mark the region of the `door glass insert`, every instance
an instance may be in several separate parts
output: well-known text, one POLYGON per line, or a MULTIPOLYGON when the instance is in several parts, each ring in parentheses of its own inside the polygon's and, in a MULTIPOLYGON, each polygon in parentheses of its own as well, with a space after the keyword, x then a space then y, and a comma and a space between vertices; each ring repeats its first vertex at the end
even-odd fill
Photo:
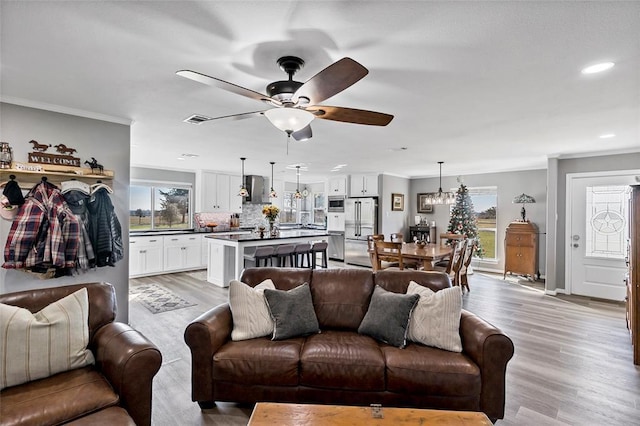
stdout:
POLYGON ((615 259, 623 259, 628 228, 627 224, 628 218, 628 198, 631 189, 627 186, 608 186, 586 186, 586 240, 585 245, 587 257, 597 257, 615 259))

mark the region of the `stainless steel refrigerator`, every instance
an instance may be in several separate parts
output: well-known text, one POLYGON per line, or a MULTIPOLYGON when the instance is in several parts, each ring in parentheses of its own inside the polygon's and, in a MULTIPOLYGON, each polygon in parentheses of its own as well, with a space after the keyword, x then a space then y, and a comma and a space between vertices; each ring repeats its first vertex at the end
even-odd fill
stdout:
POLYGON ((367 250, 367 235, 377 234, 377 215, 378 205, 377 198, 350 198, 345 201, 345 263, 372 267, 367 250))

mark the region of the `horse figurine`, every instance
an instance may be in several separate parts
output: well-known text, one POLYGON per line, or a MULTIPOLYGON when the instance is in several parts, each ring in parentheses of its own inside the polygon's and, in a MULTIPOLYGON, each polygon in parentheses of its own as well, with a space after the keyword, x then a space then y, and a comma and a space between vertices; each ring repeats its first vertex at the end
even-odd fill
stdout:
POLYGON ((67 146, 63 144, 59 144, 54 146, 59 154, 66 154, 70 155, 77 152, 77 150, 73 148, 67 147, 67 146))
POLYGON ((98 169, 101 175, 102 174, 104 173, 104 169, 102 165, 98 163, 96 159, 93 157, 91 157, 92 161, 88 161, 88 160, 83 163, 88 164, 91 169, 91 173, 93 174, 94 173, 94 169, 98 169))
POLYGON ((36 151, 40 152, 44 152, 52 145, 42 144, 41 144, 34 140, 32 140, 28 143, 31 143, 33 146, 33 150, 36 151))

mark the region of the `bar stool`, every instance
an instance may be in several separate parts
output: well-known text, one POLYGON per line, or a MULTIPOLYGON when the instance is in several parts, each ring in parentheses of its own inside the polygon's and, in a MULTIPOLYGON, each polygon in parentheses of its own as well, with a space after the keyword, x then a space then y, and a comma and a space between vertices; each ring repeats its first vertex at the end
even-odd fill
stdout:
POLYGON ((328 268, 327 257, 327 253, 328 243, 324 241, 320 242, 316 242, 312 244, 311 251, 312 265, 312 269, 316 269, 316 256, 318 252, 322 254, 322 268, 328 268))
POLYGON ((307 267, 311 267, 311 244, 307 243, 303 243, 301 244, 296 244, 295 246, 294 253, 295 267, 300 267, 305 268, 305 258, 307 267))
POLYGON ((287 258, 289 261, 289 266, 294 267, 294 252, 295 246, 292 244, 282 244, 277 246, 274 253, 272 257, 275 258, 277 263, 276 266, 281 267, 287 267, 287 258))
POLYGON ((245 260, 252 261, 256 267, 261 267, 261 261, 265 261, 263 266, 267 267, 267 263, 272 267, 272 257, 274 254, 274 248, 270 246, 263 246, 255 248, 253 255, 245 255, 245 260))

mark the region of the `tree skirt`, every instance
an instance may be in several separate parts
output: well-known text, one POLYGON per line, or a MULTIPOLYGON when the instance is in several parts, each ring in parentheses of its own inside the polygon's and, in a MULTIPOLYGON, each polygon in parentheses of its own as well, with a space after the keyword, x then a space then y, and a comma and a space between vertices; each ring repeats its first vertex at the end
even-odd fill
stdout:
POLYGON ((175 294, 164 287, 154 283, 141 285, 130 287, 129 301, 134 300, 140 303, 154 314, 197 305, 188 301, 175 294))

